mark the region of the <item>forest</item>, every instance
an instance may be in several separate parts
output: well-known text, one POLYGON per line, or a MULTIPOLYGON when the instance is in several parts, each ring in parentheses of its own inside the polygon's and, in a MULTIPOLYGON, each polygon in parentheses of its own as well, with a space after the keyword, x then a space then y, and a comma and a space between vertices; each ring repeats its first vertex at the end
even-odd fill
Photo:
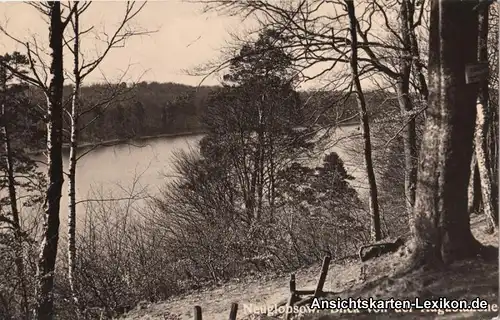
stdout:
MULTIPOLYGON (((222 88, 218 86, 203 86, 197 87, 173 83, 141 82, 136 84, 93 84, 81 87, 80 102, 81 108, 97 105, 91 112, 85 112, 81 117, 81 123, 85 124, 80 131, 80 138, 83 145, 96 144, 111 140, 118 140, 123 141, 145 137, 152 137, 164 135, 202 132, 206 130, 202 117, 207 108, 207 99, 222 88)), ((312 124, 312 117, 317 113, 320 118, 314 120, 316 125, 322 125, 334 123, 339 125, 356 124, 358 116, 355 96, 346 97, 340 92, 323 90, 319 92, 298 90, 299 98, 308 104, 304 107, 309 116, 311 124, 303 123, 304 126, 312 124), (316 110, 326 110, 319 114, 316 110)), ((371 120, 376 121, 380 119, 384 113, 391 111, 396 105, 387 101, 397 99, 395 95, 387 91, 376 90, 365 93, 372 106, 369 111, 371 120)), ((43 104, 43 93, 35 87, 27 87, 25 92, 27 103, 18 107, 21 113, 30 118, 22 120, 28 122, 38 121, 42 118, 42 114, 24 113, 25 108, 33 110, 33 106, 43 104)), ((33 134, 40 138, 40 147, 43 147, 46 129, 43 124, 31 127, 33 134)), ((73 88, 69 86, 65 86, 63 93, 65 101, 70 101, 73 88)), ((67 129, 71 125, 70 121, 65 121, 62 126, 67 129)), ((67 134, 63 143, 68 146, 70 138, 67 134)))

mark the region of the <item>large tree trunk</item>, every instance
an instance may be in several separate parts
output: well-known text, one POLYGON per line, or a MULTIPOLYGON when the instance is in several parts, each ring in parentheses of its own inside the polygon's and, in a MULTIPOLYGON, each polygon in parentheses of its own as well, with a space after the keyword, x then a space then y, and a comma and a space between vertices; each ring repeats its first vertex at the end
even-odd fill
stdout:
POLYGON ((53 300, 54 272, 58 246, 60 218, 60 201, 63 182, 62 141, 62 111, 63 81, 63 47, 62 34, 63 28, 61 17, 60 2, 49 2, 50 10, 50 23, 49 40, 51 51, 51 64, 50 73, 51 77, 47 99, 48 104, 47 117, 47 155, 48 169, 47 173, 48 183, 44 208, 44 221, 41 245, 37 268, 37 296, 36 319, 43 320, 54 319, 53 300))
MULTIPOLYGON (((490 173, 490 163, 487 154, 487 147, 488 147, 486 134, 490 123, 488 108, 489 97, 488 94, 488 82, 486 78, 481 84, 479 95, 479 102, 477 106, 475 138, 475 154, 480 181, 481 189, 481 197, 483 201, 483 210, 489 220, 489 229, 492 231, 498 228, 498 216, 493 203, 492 190, 492 183, 490 173)), ((489 9, 486 5, 481 11, 479 18, 479 31, 478 48, 479 46, 478 57, 478 61, 487 61, 488 57, 487 47, 488 35, 488 15, 489 9)))
POLYGON ((20 221, 19 211, 17 205, 17 201, 16 182, 14 174, 14 163, 13 152, 11 146, 10 133, 7 124, 8 116, 6 110, 7 79, 6 74, 6 68, 2 67, 1 73, 2 77, 2 97, 1 114, 0 118, 4 121, 0 121, 2 123, 1 130, 4 141, 4 150, 6 158, 7 179, 9 198, 12 220, 11 220, 14 231, 14 241, 15 261, 17 275, 20 287, 21 301, 21 308, 23 312, 23 319, 28 320, 29 318, 29 308, 28 293, 25 274, 25 266, 23 256, 23 238, 20 221))
POLYGON ((473 148, 472 144, 474 131, 475 108, 478 86, 465 83, 465 64, 476 62, 477 50, 478 20, 474 8, 476 1, 431 0, 431 7, 429 54, 429 67, 430 91, 426 125, 420 153, 416 201, 411 226, 415 244, 413 267, 437 267, 454 260, 476 256, 480 247, 471 232, 467 204, 467 189, 473 148))
POLYGON ((372 241, 379 241, 381 238, 381 231, 379 205, 378 204, 377 188, 373 166, 371 144, 369 121, 367 113, 365 100, 360 81, 358 72, 357 41, 356 20, 354 4, 352 0, 346 0, 346 1, 350 24, 351 50, 350 64, 353 84, 354 82, 355 91, 360 115, 362 132, 364 143, 364 157, 369 186, 369 207, 371 219, 371 235, 372 241))

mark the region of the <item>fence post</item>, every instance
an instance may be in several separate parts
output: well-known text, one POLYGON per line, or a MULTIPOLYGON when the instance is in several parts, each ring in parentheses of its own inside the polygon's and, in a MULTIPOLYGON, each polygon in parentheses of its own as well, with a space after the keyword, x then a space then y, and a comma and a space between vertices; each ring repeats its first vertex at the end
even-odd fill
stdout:
POLYGON ((238 308, 238 304, 236 303, 232 303, 229 317, 229 320, 236 320, 237 312, 238 308))
POLYGON ((194 320, 202 320, 202 310, 200 306, 195 306, 194 309, 194 320))
POLYGON ((331 260, 331 256, 327 255, 329 256, 325 256, 323 262, 320 275, 314 295, 315 298, 322 294, 324 285, 328 271, 329 265, 331 260))
POLYGON ((289 284, 290 288, 290 297, 288 303, 287 302, 284 318, 285 320, 289 320, 292 313, 290 312, 289 314, 289 309, 290 311, 292 307, 296 300, 296 283, 295 274, 291 274, 290 276, 290 280, 289 284))

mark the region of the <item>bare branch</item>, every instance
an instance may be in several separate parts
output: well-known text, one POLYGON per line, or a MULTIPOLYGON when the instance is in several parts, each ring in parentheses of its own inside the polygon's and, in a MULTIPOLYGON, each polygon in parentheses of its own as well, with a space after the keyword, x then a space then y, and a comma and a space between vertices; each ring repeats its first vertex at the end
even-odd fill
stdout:
POLYGON ((403 126, 401 126, 399 130, 385 143, 384 147, 386 147, 395 139, 396 139, 399 134, 413 121, 416 117, 427 109, 427 105, 417 110, 412 110, 412 112, 407 114, 409 115, 409 117, 407 121, 405 122, 403 126))
POLYGON ((126 40, 134 36, 148 35, 157 31, 146 31, 148 30, 140 31, 127 28, 128 23, 140 13, 146 4, 146 2, 142 3, 138 8, 135 8, 136 3, 128 1, 126 7, 124 15, 119 25, 116 29, 112 36, 108 36, 104 31, 105 40, 100 39, 99 35, 97 39, 106 42, 106 47, 102 53, 93 61, 83 64, 82 65, 79 71, 82 79, 95 70, 101 62, 107 55, 111 49, 124 46, 126 40))

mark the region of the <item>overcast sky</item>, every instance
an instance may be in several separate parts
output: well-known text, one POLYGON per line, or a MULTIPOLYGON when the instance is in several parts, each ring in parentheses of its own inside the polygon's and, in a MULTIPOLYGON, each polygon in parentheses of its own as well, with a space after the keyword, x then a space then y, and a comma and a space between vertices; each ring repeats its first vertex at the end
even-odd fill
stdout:
MULTIPOLYGON (((230 38, 228 31, 234 31, 241 28, 241 21, 236 18, 231 18, 214 14, 201 14, 201 5, 175 0, 166 1, 149 1, 133 23, 133 27, 158 31, 150 35, 138 37, 128 40, 125 48, 117 48, 106 57, 101 66, 101 71, 97 70, 86 80, 90 82, 99 82, 103 80, 103 74, 111 80, 119 78, 129 65, 128 79, 132 80, 142 77, 143 81, 175 82, 198 85, 202 78, 186 75, 182 69, 190 69, 207 61, 218 58, 220 50, 230 38)), ((16 38, 27 41, 34 35, 40 43, 45 42, 48 37, 47 24, 36 10, 25 3, 17 2, 1 2, 0 7, 0 17, 3 27, 16 38)), ((112 32, 125 7, 125 2, 107 1, 105 2, 94 2, 81 19, 84 26, 97 26, 94 30, 112 32)), ((90 33, 81 43, 88 56, 92 57, 100 48, 90 33)), ((17 49, 24 53, 23 47, 1 35, 0 40, 0 50, 7 53, 17 49)), ((213 78, 207 80, 206 84, 216 84, 217 80, 213 78)), ((68 68, 73 60, 69 57, 64 60, 68 68)))
MULTIPOLYGON (((85 79, 85 84, 107 80, 113 82, 121 81, 130 82, 141 81, 174 82, 198 86, 203 78, 186 74, 186 70, 192 70, 196 67, 221 58, 221 49, 226 48, 231 40, 230 33, 244 35, 256 25, 252 20, 243 22, 240 18, 223 16, 212 13, 202 13, 202 5, 180 0, 169 0, 165 1, 149 1, 144 8, 129 26, 137 30, 157 31, 146 36, 134 37, 127 41, 125 47, 112 49, 98 69, 85 79), (127 78, 121 78, 126 70, 127 78)), ((41 47, 48 48, 48 24, 36 9, 23 2, 1 2, 0 7, 0 25, 12 36, 24 43, 28 41, 32 43, 36 42, 41 47)), ((83 54, 87 61, 95 59, 96 55, 104 49, 103 43, 96 41, 96 33, 102 36, 104 32, 113 33, 124 12, 126 3, 122 1, 94 1, 89 9, 81 17, 81 31, 93 26, 93 30, 82 38, 83 54)), ((17 50, 25 54, 26 48, 0 33, 0 54, 17 50)), ((73 60, 69 53, 64 60, 66 70, 71 71, 73 60)), ((307 72, 311 75, 319 73, 325 66, 317 64, 307 72)), ((206 79, 202 84, 211 85, 220 84, 216 76, 206 79)), ((305 88, 317 86, 320 82, 311 82, 301 87, 305 88)), ((366 87, 371 86, 370 81, 362 80, 366 87)), ((48 56, 43 59, 49 61, 48 56)))

